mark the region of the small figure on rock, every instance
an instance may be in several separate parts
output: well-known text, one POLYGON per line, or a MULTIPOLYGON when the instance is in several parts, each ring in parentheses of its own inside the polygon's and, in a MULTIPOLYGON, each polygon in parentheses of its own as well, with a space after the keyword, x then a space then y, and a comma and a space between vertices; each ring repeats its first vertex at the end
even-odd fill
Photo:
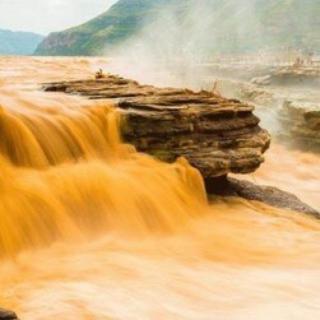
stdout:
POLYGON ((297 57, 293 65, 294 68, 298 68, 303 66, 304 64, 304 60, 302 58, 298 57, 297 57))
POLYGON ((313 65, 313 61, 314 53, 313 52, 309 52, 307 55, 307 61, 306 61, 308 65, 313 65))
POLYGON ((96 72, 95 77, 96 80, 101 79, 105 77, 103 70, 101 68, 96 72))
POLYGON ((214 80, 216 81, 214 82, 212 90, 213 94, 219 97, 220 97, 222 96, 219 90, 218 89, 218 80, 214 80))

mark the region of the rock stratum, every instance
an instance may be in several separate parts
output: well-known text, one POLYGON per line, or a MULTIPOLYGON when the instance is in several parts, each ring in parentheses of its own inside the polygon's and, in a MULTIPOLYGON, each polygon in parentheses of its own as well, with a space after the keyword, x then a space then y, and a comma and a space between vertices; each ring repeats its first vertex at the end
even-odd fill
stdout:
POLYGON ((199 170, 205 179, 224 176, 230 173, 249 173, 255 171, 264 161, 263 154, 268 148, 270 144, 270 136, 266 130, 262 129, 259 125, 260 120, 253 114, 254 107, 236 100, 223 98, 207 91, 195 92, 185 89, 162 88, 146 85, 141 85, 137 82, 112 75, 107 75, 103 79, 53 83, 44 85, 44 91, 56 91, 86 96, 91 99, 110 99, 115 102, 118 109, 121 113, 123 119, 121 129, 124 140, 134 145, 138 151, 147 153, 167 162, 172 162, 183 156, 195 167, 199 170))

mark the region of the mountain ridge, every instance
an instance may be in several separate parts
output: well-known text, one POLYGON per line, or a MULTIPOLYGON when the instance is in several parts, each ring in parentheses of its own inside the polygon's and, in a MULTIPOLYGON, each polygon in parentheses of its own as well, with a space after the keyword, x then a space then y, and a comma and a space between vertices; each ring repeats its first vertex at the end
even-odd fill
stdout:
POLYGON ((35 33, 29 32, 17 31, 13 31, 5 29, 0 29, 0 55, 32 55, 39 44, 43 40, 44 36, 35 33))
MULTIPOLYGON (((182 17, 181 29, 193 23, 194 16, 190 20, 190 13, 205 3, 206 9, 202 11, 202 15, 207 13, 207 17, 199 16, 199 24, 204 17, 208 22, 205 31, 210 32, 215 40, 212 44, 212 52, 219 50, 223 53, 243 53, 274 48, 278 50, 287 47, 312 51, 320 51, 320 40, 316 32, 320 27, 320 1, 306 0, 302 3, 298 0, 254 0, 249 3, 245 0, 205 0, 200 3, 192 0, 181 1, 175 0, 120 0, 107 11, 95 18, 79 26, 74 27, 61 32, 50 34, 39 46, 35 53, 39 55, 99 55, 109 51, 113 48, 137 35, 157 17, 158 13, 169 7, 174 16, 178 14, 182 17)), ((164 33, 167 27, 163 25, 164 33)))

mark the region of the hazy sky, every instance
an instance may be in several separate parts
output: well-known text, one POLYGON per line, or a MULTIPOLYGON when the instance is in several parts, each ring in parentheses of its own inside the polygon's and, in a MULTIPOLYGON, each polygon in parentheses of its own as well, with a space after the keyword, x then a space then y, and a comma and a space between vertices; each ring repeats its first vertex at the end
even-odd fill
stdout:
POLYGON ((22 31, 30 31, 45 34, 54 31, 60 31, 73 26, 77 25, 86 21, 105 11, 111 5, 117 1, 115 0, 0 0, 0 29, 8 29, 22 31))

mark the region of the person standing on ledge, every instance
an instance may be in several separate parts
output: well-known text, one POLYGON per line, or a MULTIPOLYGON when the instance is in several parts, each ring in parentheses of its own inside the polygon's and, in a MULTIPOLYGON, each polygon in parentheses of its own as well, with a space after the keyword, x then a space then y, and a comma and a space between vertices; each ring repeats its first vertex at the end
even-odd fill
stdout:
POLYGON ((95 77, 96 80, 101 79, 105 77, 103 70, 101 68, 96 72, 95 77))

